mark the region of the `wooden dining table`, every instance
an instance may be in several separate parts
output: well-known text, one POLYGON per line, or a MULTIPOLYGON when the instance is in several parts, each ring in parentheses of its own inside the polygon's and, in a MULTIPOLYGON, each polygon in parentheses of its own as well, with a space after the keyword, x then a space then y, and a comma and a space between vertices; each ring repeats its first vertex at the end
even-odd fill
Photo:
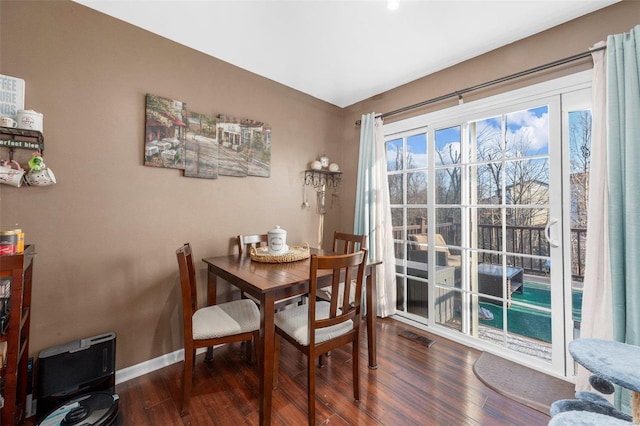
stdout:
MULTIPOLYGON (((208 269, 207 304, 212 305, 216 304, 216 291, 219 277, 260 301, 260 334, 258 368, 260 375, 260 396, 259 425, 269 425, 271 421, 275 334, 274 317, 276 301, 292 296, 309 293, 310 258, 293 262, 281 263, 263 263, 252 260, 250 255, 235 255, 202 258, 208 269)), ((375 331, 375 324, 377 308, 376 297, 376 266, 382 262, 376 261, 368 261, 365 275, 366 292, 365 301, 368 348, 368 366, 372 369, 377 368, 375 331)), ((318 271, 318 285, 330 283, 332 271, 318 271)), ((330 255, 335 253, 318 249, 310 249, 311 254, 330 255)), ((211 359, 213 352, 210 348, 205 359, 211 359)))

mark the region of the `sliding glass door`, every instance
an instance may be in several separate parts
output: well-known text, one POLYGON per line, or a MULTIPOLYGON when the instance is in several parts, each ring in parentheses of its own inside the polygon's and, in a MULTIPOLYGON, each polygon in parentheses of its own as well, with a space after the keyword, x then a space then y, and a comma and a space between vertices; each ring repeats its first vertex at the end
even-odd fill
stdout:
POLYGON ((570 166, 570 129, 573 122, 573 135, 584 134, 587 112, 573 108, 582 108, 589 90, 566 90, 544 96, 512 97, 508 102, 466 106, 409 120, 402 132, 400 123, 385 126, 389 185, 394 226, 398 311, 402 316, 463 340, 470 339, 508 354, 527 357, 529 363, 559 374, 568 374, 566 342, 576 334, 580 317, 576 315, 575 267, 583 253, 575 247, 574 218, 571 208, 583 207, 585 188, 574 185, 578 176, 570 166))

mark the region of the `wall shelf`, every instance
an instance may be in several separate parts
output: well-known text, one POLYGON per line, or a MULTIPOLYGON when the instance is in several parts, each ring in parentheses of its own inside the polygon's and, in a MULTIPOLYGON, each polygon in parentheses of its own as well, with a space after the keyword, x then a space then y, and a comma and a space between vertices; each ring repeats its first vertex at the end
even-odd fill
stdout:
POLYGON ((10 152, 10 160, 13 159, 13 153, 15 149, 26 149, 34 151, 39 151, 42 155, 44 152, 44 139, 43 134, 39 131, 14 128, 4 127, 0 127, 0 147, 9 148, 10 152))
POLYGON ((305 171, 305 184, 315 187, 329 186, 334 188, 338 187, 342 179, 342 171, 334 172, 327 170, 316 170, 310 169, 305 171))

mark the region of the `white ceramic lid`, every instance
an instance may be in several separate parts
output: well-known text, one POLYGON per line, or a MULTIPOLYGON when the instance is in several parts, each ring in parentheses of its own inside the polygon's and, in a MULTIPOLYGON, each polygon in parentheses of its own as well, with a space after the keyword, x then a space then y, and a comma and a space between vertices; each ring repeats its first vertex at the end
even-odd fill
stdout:
POLYGON ((276 226, 276 227, 268 231, 269 234, 286 234, 286 231, 283 229, 279 227, 281 226, 276 226))

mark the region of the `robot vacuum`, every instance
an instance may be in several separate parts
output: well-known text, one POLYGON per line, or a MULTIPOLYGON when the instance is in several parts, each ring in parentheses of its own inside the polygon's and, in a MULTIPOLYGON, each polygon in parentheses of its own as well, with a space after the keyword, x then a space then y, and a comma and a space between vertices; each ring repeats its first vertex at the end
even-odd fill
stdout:
POLYGON ((79 396, 66 402, 62 405, 51 412, 37 426, 73 426, 80 425, 87 426, 91 425, 100 426, 109 426, 114 424, 117 419, 119 408, 119 395, 106 392, 96 392, 79 396))

